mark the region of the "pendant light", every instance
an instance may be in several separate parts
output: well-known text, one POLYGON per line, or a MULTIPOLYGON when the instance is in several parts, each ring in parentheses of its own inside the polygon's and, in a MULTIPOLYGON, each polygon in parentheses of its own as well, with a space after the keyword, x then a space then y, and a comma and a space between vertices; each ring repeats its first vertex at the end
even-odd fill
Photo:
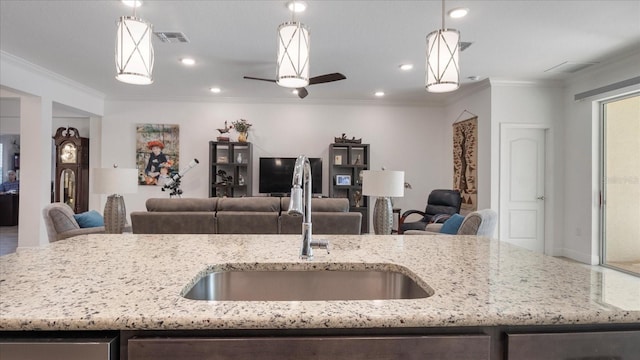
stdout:
POLYGON ((459 67, 459 44, 460 34, 458 30, 445 28, 445 10, 444 0, 442 0, 442 28, 427 35, 426 64, 426 89, 430 92, 439 93, 453 91, 459 88, 459 78, 460 74, 459 67))
POLYGON ((278 39, 277 68, 276 81, 279 86, 290 88, 301 88, 309 85, 309 30, 304 24, 295 21, 295 11, 292 9, 292 18, 291 22, 286 22, 278 26, 278 39))
POLYGON ((139 85, 147 85, 153 83, 152 73, 154 61, 154 52, 152 42, 152 25, 136 16, 134 6, 134 12, 133 16, 121 16, 117 24, 117 34, 115 56, 117 72, 116 79, 122 82, 139 85))

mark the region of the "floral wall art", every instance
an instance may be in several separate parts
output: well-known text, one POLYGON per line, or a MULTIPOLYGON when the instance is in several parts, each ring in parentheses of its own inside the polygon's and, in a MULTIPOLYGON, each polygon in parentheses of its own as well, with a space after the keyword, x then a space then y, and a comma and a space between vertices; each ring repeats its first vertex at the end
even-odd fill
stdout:
POLYGON ((157 185, 162 186, 173 176, 179 172, 179 125, 155 124, 138 124, 136 127, 136 166, 138 170, 139 185, 157 185))
POLYGON ((453 188, 460 191, 462 198, 462 202, 461 213, 466 213, 477 210, 477 151, 478 146, 477 141, 477 116, 469 119, 457 122, 453 124, 453 165, 454 169, 453 184, 453 188))

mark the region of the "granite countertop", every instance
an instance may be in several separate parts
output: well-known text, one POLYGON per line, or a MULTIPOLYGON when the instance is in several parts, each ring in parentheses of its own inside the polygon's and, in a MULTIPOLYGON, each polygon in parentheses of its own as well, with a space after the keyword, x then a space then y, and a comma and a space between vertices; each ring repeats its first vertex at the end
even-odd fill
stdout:
POLYGON ((633 287, 623 278, 605 277, 603 273, 582 265, 535 253, 494 240, 463 236, 374 236, 315 236, 331 240, 331 254, 315 249, 315 260, 308 262, 298 260, 300 239, 297 235, 84 235, 37 248, 20 249, 17 253, 0 257, 0 330, 270 329, 420 327, 630 323, 640 323, 640 299, 636 282, 633 287), (181 295, 186 286, 205 270, 220 267, 334 268, 345 263, 352 267, 376 267, 380 263, 407 268, 434 290, 434 295, 425 299, 353 301, 282 301, 264 302, 200 301, 184 299, 181 295))

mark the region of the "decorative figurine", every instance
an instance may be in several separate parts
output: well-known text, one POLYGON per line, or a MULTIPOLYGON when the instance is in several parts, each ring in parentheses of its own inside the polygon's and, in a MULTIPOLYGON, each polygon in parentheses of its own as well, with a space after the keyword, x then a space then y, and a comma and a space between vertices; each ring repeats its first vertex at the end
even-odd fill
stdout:
POLYGON ((354 194, 354 197, 355 207, 360 207, 360 203, 362 198, 362 195, 360 191, 358 190, 356 190, 354 194))
MULTIPOLYGON (((227 121, 225 121, 224 125, 226 126, 223 128, 218 128, 219 133, 222 134, 228 133, 232 127, 228 126, 227 121)), ((217 141, 222 142, 229 141, 229 137, 227 136, 218 136, 217 139, 217 141)))

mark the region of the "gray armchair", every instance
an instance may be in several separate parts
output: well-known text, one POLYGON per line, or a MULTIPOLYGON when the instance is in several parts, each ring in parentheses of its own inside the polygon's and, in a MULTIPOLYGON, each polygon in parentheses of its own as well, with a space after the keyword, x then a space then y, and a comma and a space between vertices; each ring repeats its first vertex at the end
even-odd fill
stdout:
POLYGON ((67 205, 63 203, 53 203, 44 207, 43 211, 43 215, 49 240, 49 242, 54 242, 74 236, 97 233, 105 233, 105 226, 88 228, 81 228, 75 219, 73 210, 67 205))
MULTIPOLYGON (((497 214, 494 210, 488 209, 484 209, 468 213, 460 226, 456 235, 475 235, 480 236, 493 237, 495 228, 497 223, 497 214)), ((426 226, 425 230, 408 230, 403 233, 406 235, 440 234, 440 230, 443 224, 439 223, 433 223, 426 226)))

